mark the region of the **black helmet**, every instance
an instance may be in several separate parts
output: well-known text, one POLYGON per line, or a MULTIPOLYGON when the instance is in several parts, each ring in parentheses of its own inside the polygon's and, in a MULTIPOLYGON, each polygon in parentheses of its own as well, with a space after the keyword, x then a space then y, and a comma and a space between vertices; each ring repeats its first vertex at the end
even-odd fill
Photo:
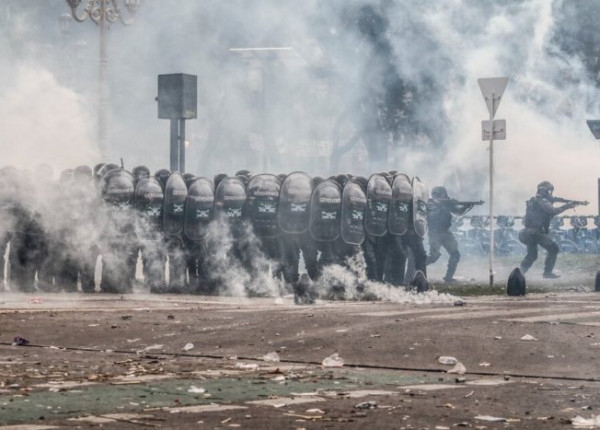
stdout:
POLYGON ((74 176, 74 170, 72 169, 64 169, 60 174, 59 181, 63 183, 73 180, 74 176))
POLYGON ((89 180, 92 178, 93 174, 92 170, 89 166, 85 165, 80 165, 75 168, 73 173, 75 181, 76 180, 89 180))
POLYGON ((237 171, 235 174, 235 176, 245 176, 249 177, 253 175, 251 171, 246 169, 244 169, 237 171))
POLYGON ((221 181, 227 177, 228 175, 225 173, 219 173, 214 176, 213 181, 215 188, 216 189, 221 181))
POLYGON ((539 183, 537 187, 537 193, 541 195, 550 195, 552 194, 554 190, 554 186, 548 181, 544 181, 540 183, 539 183))
POLYGON ((349 183, 349 178, 347 174, 337 174, 334 179, 343 189, 347 183, 348 181, 349 183))
POLYGON ((184 173, 183 176, 185 182, 188 190, 191 185, 198 177, 195 175, 191 173, 184 173))
POLYGON ((134 167, 131 173, 134 177, 136 183, 140 181, 142 179, 151 177, 150 172, 150 171, 148 167, 144 165, 139 165, 135 167, 134 167))
POLYGON ((448 194, 446 188, 442 186, 437 186, 432 188, 431 195, 432 198, 441 198, 446 199, 448 198, 448 194))
POLYGON ((158 169, 160 170, 156 171, 154 175, 156 179, 160 182, 163 187, 163 189, 166 185, 167 180, 169 177, 171 173, 168 169, 158 169))

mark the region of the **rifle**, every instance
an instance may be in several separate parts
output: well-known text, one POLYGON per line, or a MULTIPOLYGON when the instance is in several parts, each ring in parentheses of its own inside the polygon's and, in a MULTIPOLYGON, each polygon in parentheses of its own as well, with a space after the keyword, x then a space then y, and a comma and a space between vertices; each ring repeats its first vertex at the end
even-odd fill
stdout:
POLYGON ((570 200, 559 197, 553 197, 552 200, 553 202, 569 204, 569 203, 576 206, 579 205, 587 205, 590 203, 587 201, 582 201, 570 200))
POLYGON ((477 201, 459 201, 452 199, 446 199, 448 200, 443 199, 445 200, 440 200, 442 203, 447 205, 454 206, 470 206, 481 205, 485 202, 483 200, 477 201))

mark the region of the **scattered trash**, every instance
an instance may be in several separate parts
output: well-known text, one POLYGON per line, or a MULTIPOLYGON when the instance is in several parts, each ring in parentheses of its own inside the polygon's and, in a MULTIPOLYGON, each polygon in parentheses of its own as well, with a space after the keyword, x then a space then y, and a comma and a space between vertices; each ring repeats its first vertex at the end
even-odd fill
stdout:
POLYGON ((273 351, 274 352, 270 352, 260 358, 264 361, 275 362, 279 362, 280 360, 278 353, 273 351))
POLYGON ((340 329, 336 330, 336 333, 343 333, 348 332, 348 329, 340 329))
POLYGON ((365 401, 367 402, 362 402, 354 406, 355 409, 373 409, 377 408, 377 402, 373 401, 365 401))
POLYGON ((306 413, 317 414, 325 414, 325 411, 316 408, 312 408, 305 411, 306 413))
POLYGON ((458 362, 457 362, 455 366, 451 369, 447 371, 447 373, 452 374, 458 374, 462 375, 466 373, 466 368, 462 363, 458 362))
POLYGON ((379 338, 382 336, 379 334, 373 334, 369 336, 372 338, 379 338))
POLYGON ((491 364, 487 362, 483 362, 479 363, 479 366, 482 367, 487 367, 491 366, 491 364))
POLYGON ((458 363, 458 361, 455 357, 449 356, 441 356, 439 357, 438 358, 438 363, 448 365, 454 365, 458 363))
POLYGON ((34 304, 40 304, 42 303, 42 299, 38 297, 34 297, 29 299, 29 303, 34 304))
POLYGON ((201 387, 192 386, 188 389, 188 393, 197 394, 202 394, 206 392, 206 390, 205 389, 201 387))
POLYGON ((187 343, 183 346, 182 350, 185 351, 189 351, 193 349, 194 348, 194 344, 192 343, 187 343))
POLYGON ((502 340, 502 336, 495 336, 494 339, 497 340, 502 340))
POLYGON ((167 319, 172 320, 176 318, 172 315, 170 314, 169 314, 168 316, 167 314, 167 319))
POLYGON ((472 396, 474 393, 474 391, 469 392, 466 396, 465 394, 464 398, 468 398, 472 396))
POLYGON ((12 345, 17 346, 24 346, 29 344, 30 342, 26 339, 23 338, 19 336, 15 336, 13 340, 12 345))
POLYGON ((130 320, 132 319, 132 315, 122 315, 121 318, 123 320, 130 320))
POLYGON ((153 350, 163 349, 164 347, 164 345, 160 344, 155 344, 142 349, 138 351, 138 353, 145 352, 153 350))
POLYGON ((457 377, 455 380, 456 383, 464 383, 466 382, 466 378, 462 377, 457 377))
POLYGON ((250 370, 254 370, 258 369, 258 364, 254 363, 243 363, 240 362, 236 363, 236 365, 237 369, 238 368, 250 370))
POLYGON ((591 418, 587 419, 580 416, 576 416, 575 418, 571 420, 572 425, 577 428, 600 428, 600 416, 592 416, 591 418))
POLYGON ((520 340, 527 341, 537 341, 537 339, 531 335, 527 334, 520 338, 520 340))
POLYGON ((344 363, 344 360, 340 357, 338 353, 335 353, 325 358, 322 362, 322 366, 325 367, 343 367, 344 363))
POLYGON ((475 419, 484 421, 495 422, 507 422, 507 419, 502 417, 497 417, 485 415, 478 415, 480 416, 476 416, 475 419))
POLYGON ((463 306, 467 303, 466 302, 462 300, 458 300, 453 303, 454 306, 463 306))

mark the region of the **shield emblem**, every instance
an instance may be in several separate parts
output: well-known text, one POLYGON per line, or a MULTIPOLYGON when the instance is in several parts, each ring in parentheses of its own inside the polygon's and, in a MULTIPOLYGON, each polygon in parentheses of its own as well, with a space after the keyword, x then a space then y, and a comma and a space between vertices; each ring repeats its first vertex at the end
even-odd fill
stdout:
POLYGON ((349 181, 343 189, 342 198, 341 221, 341 236, 345 243, 352 245, 361 245, 365 237, 364 222, 364 218, 367 201, 366 196, 360 184, 354 181, 349 181))
POLYGON ((162 230, 163 212, 163 207, 164 193, 162 187, 156 178, 151 177, 142 179, 136 184, 134 195, 134 203, 137 214, 137 226, 138 236, 145 237, 154 232, 162 230))
POLYGON ((277 237, 280 233, 277 217, 277 209, 279 200, 280 188, 280 184, 279 180, 275 175, 269 174, 259 174, 251 177, 247 187, 247 213, 252 223, 255 234, 260 237, 277 237))
POLYGON ((367 204, 365 214, 365 229, 366 233, 372 236, 383 236, 387 233, 388 225, 388 218, 390 202, 392 195, 392 189, 386 177, 380 174, 373 174, 369 179, 367 187, 367 204))
POLYGON ((413 191, 411 180, 406 174, 399 173, 395 175, 392 185, 392 198, 390 204, 390 209, 388 223, 388 228, 390 233, 396 235, 404 235, 408 229, 412 215, 413 191))
POLYGON ((279 201, 277 215, 278 223, 281 230, 286 233, 295 234, 305 233, 308 229, 310 215, 309 211, 312 189, 311 177, 307 174, 303 172, 293 172, 287 176, 281 184, 279 201))
POLYGON ((228 177, 221 180, 215 191, 215 217, 224 220, 230 225, 231 231, 234 237, 240 237, 242 233, 242 224, 247 196, 245 186, 239 178, 235 177, 228 177))
POLYGON ((189 188, 185 203, 184 228, 184 235, 190 240, 195 241, 199 241, 206 236, 210 222, 213 218, 214 204, 214 186, 211 180, 205 177, 201 177, 194 180, 191 184, 189 188))
POLYGON ((332 180, 326 180, 318 185, 313 191, 311 196, 310 209, 309 230, 312 238, 317 241, 324 242, 331 242, 337 240, 340 236, 341 198, 341 190, 339 184, 332 180))
POLYGON ((185 203, 188 191, 183 176, 178 172, 172 172, 167 179, 164 193, 163 222, 164 232, 170 236, 177 236, 183 233, 185 203))
POLYGON ((427 223, 427 203, 429 196, 428 189, 424 183, 423 184, 417 176, 412 179, 413 197, 413 220, 415 232, 423 239, 427 233, 428 228, 427 223))

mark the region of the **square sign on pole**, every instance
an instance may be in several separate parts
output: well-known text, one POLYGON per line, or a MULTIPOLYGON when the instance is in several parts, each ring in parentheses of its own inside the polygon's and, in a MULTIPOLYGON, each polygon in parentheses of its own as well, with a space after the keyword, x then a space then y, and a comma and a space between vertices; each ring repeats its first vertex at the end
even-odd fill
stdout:
POLYGON ((586 120, 587 124, 590 130, 596 139, 600 139, 600 120, 586 120))
POLYGON ((506 140, 506 120, 483 120, 482 123, 482 141, 490 141, 490 139, 497 140, 506 140))
POLYGON ((508 82, 508 77, 499 77, 497 78, 482 78, 478 79, 478 83, 490 114, 490 119, 493 119, 499 105, 500 101, 508 82))

